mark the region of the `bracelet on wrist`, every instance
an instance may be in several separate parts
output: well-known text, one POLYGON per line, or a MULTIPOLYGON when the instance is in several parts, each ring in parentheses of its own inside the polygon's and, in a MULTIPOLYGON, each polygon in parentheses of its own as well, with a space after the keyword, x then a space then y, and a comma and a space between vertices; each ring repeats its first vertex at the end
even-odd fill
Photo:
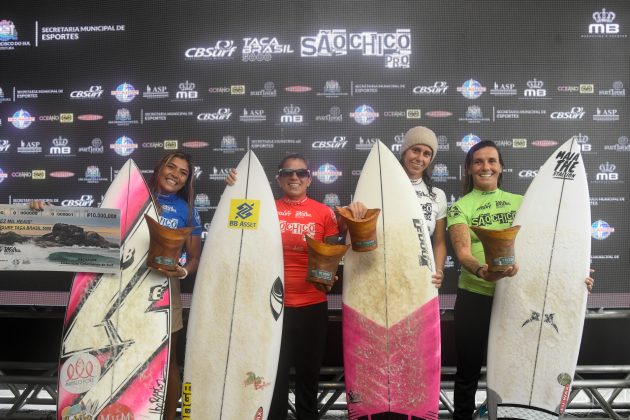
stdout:
POLYGON ((186 278, 188 276, 188 272, 185 267, 180 267, 180 268, 185 271, 183 272, 186 273, 182 276, 178 277, 178 279, 181 279, 179 280, 186 278))
POLYGON ((436 269, 436 273, 439 273, 443 278, 444 274, 444 271, 440 269, 436 269))

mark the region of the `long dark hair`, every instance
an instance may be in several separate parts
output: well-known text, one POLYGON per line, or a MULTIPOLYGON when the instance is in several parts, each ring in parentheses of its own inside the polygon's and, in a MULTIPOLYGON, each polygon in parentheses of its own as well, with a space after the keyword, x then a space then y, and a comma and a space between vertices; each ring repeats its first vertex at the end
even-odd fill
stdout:
MULTIPOLYGON (((502 170, 504 167, 504 162, 501 153, 496 144, 492 141, 488 140, 484 140, 472 146, 467 153, 465 160, 465 164, 464 171, 465 175, 463 189, 464 191, 464 195, 472 191, 474 187, 474 183, 473 181, 472 174, 470 174, 470 170, 474 153, 479 150, 486 147, 490 147, 494 148, 497 152, 499 159, 500 166, 502 170)), ((502 171, 498 177, 497 187, 500 188, 502 184, 502 171)))
POLYGON ((154 196, 157 196, 158 190, 158 177, 162 169, 170 162, 174 159, 177 158, 187 161, 189 173, 185 185, 176 194, 186 201, 188 205, 188 215, 187 219, 189 225, 192 225, 192 214, 194 206, 194 193, 193 182, 194 176, 193 172, 194 168, 192 165, 192 159, 190 155, 182 152, 171 152, 162 157, 162 159, 158 162, 154 168, 152 176, 149 181, 148 185, 151 192, 154 196))

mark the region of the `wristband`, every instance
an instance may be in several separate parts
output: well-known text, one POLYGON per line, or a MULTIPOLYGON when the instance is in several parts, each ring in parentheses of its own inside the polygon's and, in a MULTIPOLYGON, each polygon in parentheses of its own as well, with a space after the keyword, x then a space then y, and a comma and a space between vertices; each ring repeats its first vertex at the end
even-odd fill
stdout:
POLYGON ((436 273, 439 272, 442 277, 444 276, 444 271, 440 269, 438 269, 437 268, 436 273))
POLYGON ((475 275, 478 277, 480 277, 479 272, 483 267, 484 266, 479 266, 475 271, 475 275))
POLYGON ((177 278, 181 280, 182 279, 186 278, 188 276, 188 272, 185 267, 180 267, 184 270, 185 274, 182 276, 177 278))

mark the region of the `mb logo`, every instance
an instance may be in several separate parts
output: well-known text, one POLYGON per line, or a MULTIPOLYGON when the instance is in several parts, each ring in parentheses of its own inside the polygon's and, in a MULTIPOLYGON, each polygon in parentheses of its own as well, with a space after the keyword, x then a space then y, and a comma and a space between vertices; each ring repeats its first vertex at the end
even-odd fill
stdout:
POLYGON ((52 142, 53 146, 50 149, 50 154, 70 154, 71 150, 69 146, 68 145, 68 139, 60 136, 58 137, 53 139, 52 142))
POLYGON ((608 162, 600 165, 599 168, 601 172, 597 173, 596 180, 601 181, 618 181, 619 177, 618 173, 615 172, 616 166, 608 162))
POLYGON ((545 82, 538 80, 534 79, 527 82, 528 89, 524 89, 524 96, 529 97, 546 97, 546 90, 542 88, 545 82))
POLYGON ((300 112, 300 107, 292 104, 290 106, 286 106, 283 110, 285 114, 281 116, 281 123, 303 123, 303 116, 299 114, 300 112))
POLYGON ((592 14, 593 20, 597 23, 589 24, 589 34, 619 34, 619 24, 612 23, 616 17, 615 13, 611 11, 607 11, 604 7, 601 11, 595 12, 592 14))
POLYGON ((588 144, 589 138, 587 135, 581 133, 581 132, 576 135, 573 136, 573 138, 578 144, 579 145, 582 152, 590 152, 592 149, 590 142, 588 144))
POLYGON ((176 92, 176 99, 198 99, 198 92, 194 90, 196 86, 195 83, 187 81, 179 84, 180 91, 176 92))

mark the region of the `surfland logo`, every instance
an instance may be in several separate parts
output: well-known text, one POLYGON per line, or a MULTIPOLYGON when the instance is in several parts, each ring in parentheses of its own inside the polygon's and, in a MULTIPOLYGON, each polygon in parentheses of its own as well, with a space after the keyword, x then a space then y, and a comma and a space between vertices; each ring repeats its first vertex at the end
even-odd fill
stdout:
POLYGON ((610 150, 620 152, 630 152, 630 142, 627 136, 620 136, 618 139, 616 144, 612 145, 606 145, 604 146, 604 150, 610 150))
POLYGON ((341 122, 343 121, 343 117, 341 109, 339 106, 331 106, 327 115, 319 115, 315 116, 315 121, 333 122, 336 123, 341 122))
POLYGON ((567 180, 574 180, 576 175, 575 171, 577 167, 580 162, 580 154, 563 151, 559 151, 555 158, 557 163, 553 171, 553 177, 555 178, 567 180))

